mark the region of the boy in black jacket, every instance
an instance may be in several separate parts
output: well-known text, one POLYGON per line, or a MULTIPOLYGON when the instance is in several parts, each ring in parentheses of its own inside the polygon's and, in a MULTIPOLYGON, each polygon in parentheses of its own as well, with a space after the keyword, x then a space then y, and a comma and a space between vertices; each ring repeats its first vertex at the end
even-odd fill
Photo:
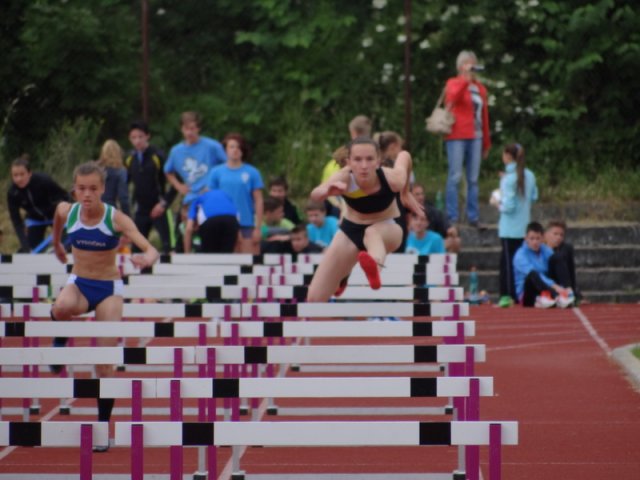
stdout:
POLYGON ((11 167, 12 184, 7 192, 7 202, 12 223, 21 246, 19 251, 25 253, 32 251, 43 242, 47 228, 51 225, 57 205, 62 201, 70 201, 70 195, 47 174, 31 171, 28 157, 24 156, 13 161, 11 167), (21 215, 21 209, 26 212, 25 219, 21 215))
POLYGON ((162 252, 167 253, 172 250, 169 222, 171 212, 169 208, 177 193, 173 187, 166 191, 166 178, 163 172, 163 168, 165 160, 164 154, 157 148, 149 144, 150 135, 148 125, 143 122, 139 121, 131 124, 129 130, 129 140, 134 148, 125 160, 125 166, 128 171, 128 181, 134 184, 133 202, 136 206, 135 210, 134 221, 139 231, 148 238, 152 225, 158 231, 162 244, 162 252))

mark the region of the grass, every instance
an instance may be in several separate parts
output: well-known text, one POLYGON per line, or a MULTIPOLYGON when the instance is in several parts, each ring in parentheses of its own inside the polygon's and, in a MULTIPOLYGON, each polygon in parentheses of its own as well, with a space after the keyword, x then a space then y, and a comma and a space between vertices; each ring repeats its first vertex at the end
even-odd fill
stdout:
POLYGON ((640 346, 635 346, 631 351, 634 356, 638 359, 640 360, 640 346))

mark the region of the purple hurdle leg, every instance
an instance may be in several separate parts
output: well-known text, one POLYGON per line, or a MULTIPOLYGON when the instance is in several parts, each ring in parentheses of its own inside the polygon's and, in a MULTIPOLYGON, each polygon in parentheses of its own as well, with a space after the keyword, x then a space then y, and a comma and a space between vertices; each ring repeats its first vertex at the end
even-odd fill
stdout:
MULTIPOLYGON (((132 425, 131 432, 131 476, 132 480, 143 480, 143 464, 144 460, 143 447, 143 428, 142 424, 132 425)), ((132 380, 132 422, 138 422, 142 421, 142 389, 140 380, 132 380)))
MULTIPOLYGON (((257 378, 259 375, 259 369, 260 365, 256 364, 252 364, 250 367, 250 376, 253 378, 257 378)), ((251 312, 251 321, 258 321, 258 305, 252 305, 251 312)), ((259 398, 251 398, 250 403, 252 410, 256 410, 259 406, 259 398)), ((252 346, 260 346, 261 342, 261 339, 257 337, 254 337, 251 342, 252 346)))
MULTIPOLYGON (((198 325, 198 346, 206 346, 207 342, 206 329, 206 324, 203 323, 198 325)), ((206 417, 206 399, 202 398, 198 398, 198 422, 204 422, 206 417)), ((198 366, 198 374, 199 378, 206 378, 206 365, 202 364, 198 366)))
MULTIPOLYGON (((231 305, 225 305, 224 310, 224 322, 231 322, 231 305)), ((231 366, 227 364, 224 364, 223 371, 223 378, 231 378, 231 366)), ((223 407, 227 413, 231 407, 231 403, 229 398, 224 398, 223 403, 223 407)), ((231 345, 230 338, 225 338, 223 342, 224 345, 227 346, 231 345)))
POLYGON ((489 480, 501 480, 501 424, 490 424, 490 433, 489 456, 489 480))
MULTIPOLYGON (((470 380, 470 394, 467 400, 467 410, 466 421, 475 421, 479 420, 479 381, 476 377, 470 380)), ((469 480, 477 480, 479 477, 479 470, 480 466, 479 457, 479 446, 475 445, 467 445, 465 448, 466 466, 469 480)))
MULTIPOLYGON (((23 401, 23 421, 27 422, 29 419, 29 411, 31 404, 31 400, 26 397, 23 401)), ((31 316, 30 313, 30 305, 25 305, 23 311, 23 321, 26 322, 30 321, 31 316)), ((29 378, 31 375, 31 370, 29 365, 23 365, 22 369, 24 378, 29 378)), ((31 345, 31 337, 24 336, 22 342, 24 348, 29 348, 31 345)))
POLYGON ((131 428, 132 445, 131 454, 131 476, 132 480, 144 480, 143 467, 143 463, 144 459, 143 454, 143 426, 140 424, 134 424, 131 428))
POLYGON ((88 424, 81 425, 80 440, 80 480, 91 480, 92 476, 92 448, 93 444, 92 425, 88 424))
POLYGON ((474 346, 467 346, 465 350, 466 360, 464 365, 465 369, 464 372, 464 376, 470 376, 468 377, 474 376, 475 365, 474 346))
MULTIPOLYGON (((182 416, 180 383, 180 379, 171 380, 170 389, 170 417, 171 421, 180 422, 182 421, 182 416)), ((170 446, 170 480, 182 480, 183 460, 183 451, 181 446, 170 446)), ((180 349, 176 349, 176 351, 181 351, 180 349)))
MULTIPOLYGON (((217 447, 214 445, 207 447, 208 468, 209 478, 213 479, 217 478, 217 447)), ((207 369, 208 377, 215 378, 216 374, 216 352, 215 348, 207 348, 207 369)), ((208 413, 207 422, 216 422, 216 392, 213 390, 213 397, 208 400, 208 413)))
MULTIPOLYGON (((239 410, 239 398, 231 398, 231 421, 239 421, 240 417, 239 410)), ((239 337, 239 329, 237 323, 232 326, 232 331, 231 344, 236 346, 240 344, 239 337)), ((231 377, 235 379, 239 378, 238 373, 238 365, 231 365, 231 377)))

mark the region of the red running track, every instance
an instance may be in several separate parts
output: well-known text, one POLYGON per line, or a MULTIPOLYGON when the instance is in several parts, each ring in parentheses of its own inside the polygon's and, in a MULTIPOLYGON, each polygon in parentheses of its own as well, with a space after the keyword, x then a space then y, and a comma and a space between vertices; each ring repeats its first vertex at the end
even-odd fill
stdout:
MULTIPOLYGON (((498 309, 486 306, 473 308, 470 318, 477 320, 477 336, 472 342, 487 344, 487 363, 478 365, 476 374, 494 376, 496 396, 481 400, 481 420, 517 420, 520 425, 520 445, 503 449, 503 479, 596 480, 635 478, 640 470, 640 450, 636 447, 640 436, 640 394, 631 387, 620 368, 610 357, 610 350, 626 344, 640 342, 640 305, 587 305, 575 310, 498 309)), ((446 472, 455 466, 455 449, 442 447, 415 447, 402 449, 364 448, 248 448, 242 457, 241 466, 248 473, 387 473, 393 478, 392 473, 446 472)), ((0 452, 0 473, 77 473, 77 449, 35 449, 17 448, 0 452)), ((98 473, 128 473, 129 454, 127 449, 113 449, 108 454, 94 455, 94 470, 98 473)), ((146 473, 168 473, 166 449, 149 449, 145 451, 146 473)), ((193 448, 185 451, 186 473, 196 463, 193 448)), ((221 449, 219 464, 222 471, 229 456, 229 449, 221 449)), ((398 400, 387 402, 376 401, 375 405, 398 406, 398 400)), ((372 402, 351 402, 350 405, 371 406, 372 402)), ((487 465, 482 463, 484 478, 488 477, 487 465)), ((481 460, 487 460, 487 452, 481 451, 481 460)), ((344 406, 344 401, 324 404, 344 406)), ((403 405, 416 406, 414 399, 403 405)), ((49 401, 45 413, 55 405, 49 401)), ((308 401, 303 404, 310 407, 314 402, 308 401)), ((279 400, 278 405, 290 404, 279 400)))

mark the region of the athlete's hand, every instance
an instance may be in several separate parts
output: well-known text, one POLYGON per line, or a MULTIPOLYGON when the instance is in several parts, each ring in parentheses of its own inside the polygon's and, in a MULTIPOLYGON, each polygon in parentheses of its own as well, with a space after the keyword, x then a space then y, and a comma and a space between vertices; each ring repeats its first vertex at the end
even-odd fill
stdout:
POLYGON ((154 248, 152 247, 142 254, 135 254, 130 257, 130 261, 135 267, 140 269, 150 267, 156 262, 159 257, 159 252, 154 248))
POLYGON ((341 181, 337 181, 327 184, 327 196, 334 196, 341 195, 346 192, 347 188, 347 184, 345 182, 341 181))
POLYGON ((416 199, 412 192, 407 190, 403 190, 400 197, 402 204, 408 209, 415 214, 422 218, 426 217, 425 216, 425 209, 423 204, 416 199))
POLYGON ((62 263, 65 264, 67 263, 67 259, 66 252, 64 245, 62 243, 58 242, 58 243, 54 244, 54 250, 56 258, 62 263))

